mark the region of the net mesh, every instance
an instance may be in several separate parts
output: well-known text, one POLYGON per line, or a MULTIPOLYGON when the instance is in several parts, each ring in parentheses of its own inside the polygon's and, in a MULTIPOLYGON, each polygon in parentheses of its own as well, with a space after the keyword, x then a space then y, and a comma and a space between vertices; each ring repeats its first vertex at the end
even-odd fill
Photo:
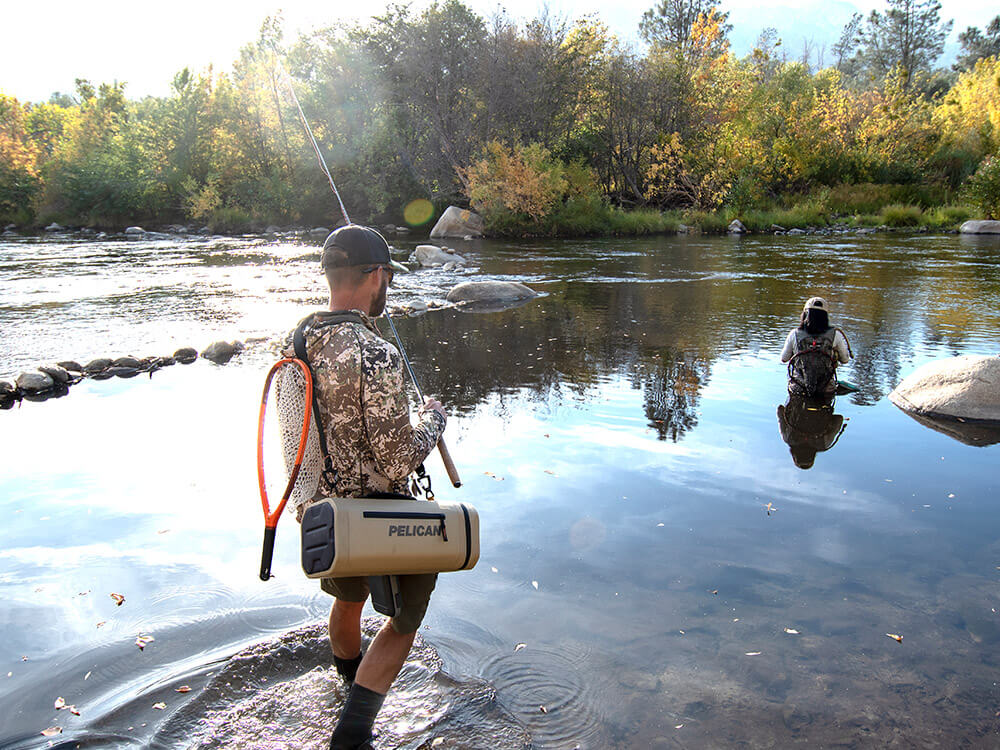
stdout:
MULTIPOLYGON (((269 400, 268 409, 271 413, 264 419, 272 425, 272 429, 265 439, 270 445, 270 451, 272 472, 277 473, 273 480, 268 478, 268 492, 273 504, 281 497, 295 462, 300 442, 307 393, 306 380, 299 366, 289 363, 279 369, 272 382, 272 396, 269 400), (279 465, 283 471, 276 471, 279 465)), ((316 495, 323 469, 315 418, 310 421, 308 438, 299 473, 288 502, 293 511, 316 495)))

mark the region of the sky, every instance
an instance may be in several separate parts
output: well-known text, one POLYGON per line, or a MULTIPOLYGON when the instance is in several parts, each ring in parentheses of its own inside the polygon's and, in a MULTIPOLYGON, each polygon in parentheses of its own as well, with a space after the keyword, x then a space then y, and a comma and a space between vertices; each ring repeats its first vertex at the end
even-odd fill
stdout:
MULTIPOLYGON (((297 33, 343 20, 364 20, 385 8, 385 0, 362 3, 339 0, 243 0, 238 5, 210 0, 178 0, 150 3, 134 0, 71 0, 0 0, 0 92, 28 101, 44 101, 54 92, 72 93, 76 77, 98 82, 127 81, 126 93, 130 98, 166 94, 174 74, 186 66, 199 71, 211 65, 217 70, 228 71, 242 46, 256 39, 263 18, 281 10, 285 19, 286 38, 294 38, 297 33)), ((731 13, 733 50, 740 55, 748 53, 763 27, 776 27, 790 58, 799 58, 806 40, 827 50, 825 62, 830 63, 829 49, 852 14, 884 7, 884 3, 867 0, 724 0, 719 4, 731 13)), ((570 20, 586 14, 597 14, 622 41, 638 41, 638 24, 643 12, 654 5, 656 0, 548 0, 550 12, 570 20)), ((942 0, 942 18, 956 21, 943 63, 953 58, 958 48, 956 35, 970 25, 983 27, 1000 11, 995 0, 942 0)), ((525 19, 538 15, 543 0, 465 0, 467 5, 486 17, 502 5, 513 18, 525 19)), ((414 7, 424 7, 428 0, 415 0, 414 7)))

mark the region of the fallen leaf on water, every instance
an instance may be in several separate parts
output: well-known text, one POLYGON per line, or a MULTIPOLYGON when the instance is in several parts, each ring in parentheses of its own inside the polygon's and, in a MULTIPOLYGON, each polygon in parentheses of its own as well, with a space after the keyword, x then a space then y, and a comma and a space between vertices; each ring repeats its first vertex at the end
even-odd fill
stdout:
POLYGON ((550 435, 546 433, 545 435, 544 433, 544 437, 549 439, 550 435))
POLYGON ((539 708, 540 712, 544 714, 548 714, 548 710, 544 705, 540 705, 539 708))
POLYGON ((65 701, 63 697, 58 697, 54 703, 54 707, 57 711, 63 709, 66 705, 65 701))
POLYGON ((901 643, 903 639, 903 636, 898 634, 886 633, 885 635, 898 642, 899 643, 901 643))
POLYGON ((492 473, 492 472, 487 471, 483 473, 497 481, 504 481, 504 477, 499 477, 492 473))
POLYGON ((160 535, 167 533, 171 530, 169 529, 163 529, 156 532, 160 535))
POLYGON ((69 710, 71 714, 76 715, 74 716, 79 716, 81 715, 79 711, 74 704, 69 706, 67 706, 67 710, 69 710))
POLYGON ((57 726, 53 726, 42 731, 41 734, 43 736, 54 736, 62 733, 62 728, 57 726))
POLYGON ((558 476, 555 472, 546 469, 544 472, 553 476, 558 476))
POLYGON ((117 593, 111 593, 110 596, 116 603, 117 606, 121 606, 124 602, 126 598, 122 595, 117 593))
POLYGON ((163 710, 166 708, 166 704, 162 702, 158 702, 153 705, 153 709, 159 710, 163 710))
POLYGON ((183 685, 174 690, 176 691, 174 692, 182 693, 186 693, 191 692, 191 688, 187 685, 183 685))
POLYGON ((785 627, 784 632, 788 634, 793 634, 795 635, 799 634, 799 631, 791 628, 785 627))
POLYGON ((772 512, 776 512, 777 508, 773 506, 773 502, 769 502, 764 506, 767 512, 767 515, 770 516, 772 512))
POLYGON ((515 653, 522 649, 526 648, 526 644, 524 643, 519 643, 515 645, 514 649, 514 653, 515 653))
POLYGON ((78 592, 78 596, 85 596, 92 592, 90 591, 92 590, 88 590, 86 591, 78 592))
POLYGON ((101 621, 97 623, 96 626, 98 629, 102 627, 106 624, 106 621, 101 621))
POLYGON ((746 652, 745 655, 748 656, 754 656, 761 655, 762 652, 756 651, 752 651, 754 652, 746 652))
POLYGON ((151 635, 147 636, 139 635, 136 639, 135 643, 140 650, 144 650, 144 647, 156 639, 151 635))
POLYGON ((22 662, 26 662, 30 659, 29 658, 28 656, 22 656, 22 662))
POLYGON ((718 590, 713 590, 712 589, 711 594, 716 595, 718 594, 718 590))
POLYGON ((532 580, 531 583, 533 587, 537 590, 538 590, 539 586, 538 582, 536 580, 532 580))

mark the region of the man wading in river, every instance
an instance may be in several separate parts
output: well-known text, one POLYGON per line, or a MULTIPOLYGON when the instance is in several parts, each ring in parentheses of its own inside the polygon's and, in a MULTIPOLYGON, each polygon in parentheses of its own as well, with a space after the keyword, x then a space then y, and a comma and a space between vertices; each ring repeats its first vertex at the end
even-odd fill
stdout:
MULTIPOLYGON (((316 313, 306 321, 305 344, 314 379, 317 406, 333 465, 333 487, 322 488, 318 496, 365 497, 389 493, 410 495, 410 477, 436 445, 445 427, 446 414, 440 401, 426 398, 415 427, 411 425, 399 351, 380 336, 372 320, 384 311, 387 289, 395 273, 386 241, 377 231, 356 225, 347 225, 331 233, 324 244, 321 263, 330 288, 330 312, 316 313)), ((330 639, 337 671, 350 687, 343 711, 331 737, 331 750, 369 749, 373 724, 388 691, 406 659, 436 583, 436 574, 398 576, 402 607, 382 628, 362 656, 360 617, 370 590, 365 577, 321 579, 321 589, 335 597, 329 620, 330 639)))

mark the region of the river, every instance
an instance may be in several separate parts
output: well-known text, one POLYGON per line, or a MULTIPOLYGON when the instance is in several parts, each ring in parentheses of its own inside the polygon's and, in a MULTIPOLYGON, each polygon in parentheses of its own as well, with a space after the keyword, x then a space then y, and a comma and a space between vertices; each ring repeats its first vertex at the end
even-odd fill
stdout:
MULTIPOLYGON (((947 235, 881 234, 826 237, 682 237, 546 242, 457 242, 469 271, 422 270, 399 276, 389 304, 442 303, 449 288, 465 278, 521 279, 543 295, 515 309, 482 314, 442 308, 396 320, 424 392, 438 395, 451 412, 446 438, 465 485, 453 490, 436 455, 427 461, 439 498, 472 502, 481 513, 481 560, 473 571, 441 575, 421 635, 422 643, 391 694, 379 723, 378 748, 941 747, 996 747, 999 727, 1000 560, 997 445, 968 445, 913 421, 885 398, 894 385, 923 362, 959 354, 997 354, 1000 335, 1000 242, 947 235), (807 296, 826 296, 856 355, 843 374, 861 388, 826 411, 808 413, 786 404, 785 373, 777 355, 807 296)), ((83 381, 61 398, 0 411, 0 747, 324 748, 340 699, 321 628, 330 600, 300 572, 294 519, 279 524, 273 581, 258 580, 261 528, 254 455, 259 388, 284 335, 304 313, 325 303, 317 249, 294 241, 215 237, 144 241, 87 241, 53 237, 0 241, 0 376, 61 359, 159 355, 221 339, 246 341, 246 350, 224 367, 199 360, 127 380, 83 381)))

